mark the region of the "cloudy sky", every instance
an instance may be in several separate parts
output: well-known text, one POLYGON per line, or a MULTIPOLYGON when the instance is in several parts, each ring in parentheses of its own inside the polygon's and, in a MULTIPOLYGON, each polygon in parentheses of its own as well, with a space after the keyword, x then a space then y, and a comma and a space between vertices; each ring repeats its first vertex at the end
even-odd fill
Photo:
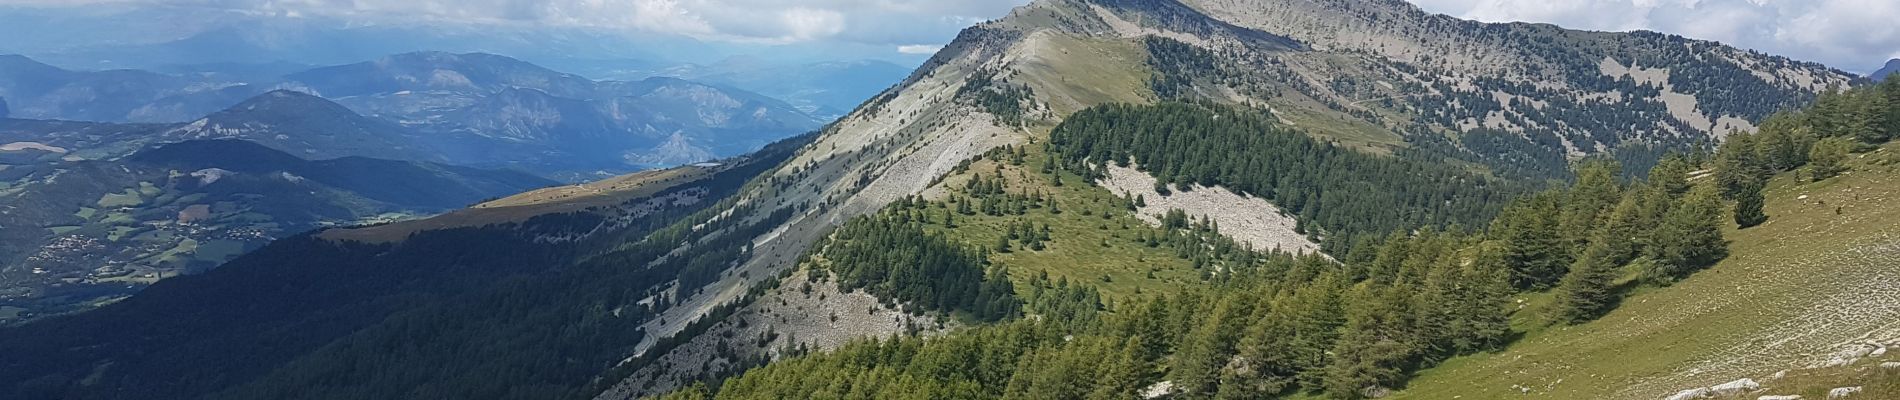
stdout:
MULTIPOLYGON (((1001 16, 1027 0, 0 0, 0 4, 58 7, 104 3, 154 3, 172 6, 208 7, 287 16, 322 15, 371 19, 396 17, 581 26, 683 34, 703 39, 767 44, 833 41, 884 46, 906 54, 929 53, 968 24, 1001 16)), ((1712 40, 1813 61, 1856 72, 1875 70, 1883 61, 1900 55, 1900 0, 1409 0, 1430 11, 1476 20, 1548 22, 1572 28, 1619 31, 1647 29, 1712 40)))

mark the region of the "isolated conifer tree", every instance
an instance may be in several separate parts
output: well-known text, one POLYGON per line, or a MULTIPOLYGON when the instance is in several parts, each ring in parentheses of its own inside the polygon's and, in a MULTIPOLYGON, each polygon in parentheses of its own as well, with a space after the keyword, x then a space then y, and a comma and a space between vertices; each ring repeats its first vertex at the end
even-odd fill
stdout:
POLYGON ((1747 182, 1737 195, 1737 203, 1734 213, 1734 219, 1740 228, 1744 229, 1756 226, 1766 221, 1768 217, 1763 210, 1764 201, 1762 182, 1747 182))

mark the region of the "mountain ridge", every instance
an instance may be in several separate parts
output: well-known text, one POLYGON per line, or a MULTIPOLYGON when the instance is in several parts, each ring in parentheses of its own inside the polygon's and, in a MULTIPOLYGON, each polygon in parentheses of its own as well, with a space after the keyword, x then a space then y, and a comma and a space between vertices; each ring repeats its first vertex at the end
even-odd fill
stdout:
POLYGON ((1880 69, 1870 74, 1868 77, 1876 81, 1883 81, 1889 78, 1896 73, 1900 73, 1900 59, 1894 59, 1889 61, 1880 69))
MULTIPOLYGON (((0 190, 11 211, 0 215, 0 236, 7 240, 0 248, 0 304, 29 313, 28 318, 86 310, 91 302, 122 298, 155 281, 208 270, 245 251, 261 246, 275 238, 330 224, 405 218, 459 208, 485 199, 553 185, 553 181, 519 172, 474 169, 419 162, 350 157, 310 161, 256 142, 224 139, 155 143, 122 158, 110 160, 62 159, 57 155, 5 166, 7 190, 0 190)), ((20 318, 9 314, 8 324, 20 318)))
POLYGON ((416 143, 420 138, 399 125, 362 116, 341 105, 308 93, 281 89, 264 93, 220 111, 170 130, 163 134, 164 140, 196 140, 216 138, 241 138, 266 144, 283 151, 315 158, 337 158, 349 156, 371 156, 380 158, 422 160, 446 160, 440 156, 433 156, 416 143))
MULTIPOLYGON (((689 322, 714 312, 788 266, 830 226, 924 191, 960 162, 993 149, 1035 141, 1065 115, 1100 103, 1142 103, 1178 98, 1271 108, 1276 116, 1321 138, 1378 152, 1441 150, 1437 153, 1474 158, 1485 150, 1449 138, 1460 124, 1450 112, 1478 112, 1464 117, 1463 129, 1480 130, 1470 120, 1492 120, 1494 130, 1525 136, 1501 121, 1535 121, 1502 111, 1511 104, 1524 105, 1526 115, 1541 108, 1528 104, 1558 99, 1493 94, 1509 89, 1537 93, 1531 85, 1518 86, 1503 78, 1408 86, 1422 94, 1444 95, 1459 86, 1476 93, 1450 101, 1492 101, 1491 108, 1440 108, 1420 117, 1420 104, 1444 100, 1415 99, 1387 110, 1371 110, 1351 103, 1400 89, 1399 85, 1382 86, 1347 75, 1331 82, 1317 79, 1339 70, 1375 67, 1398 75, 1417 68, 1352 51, 1332 50, 1298 30, 1274 33, 1269 24, 1241 17, 1213 18, 1239 2, 1149 2, 1040 0, 1014 10, 1007 17, 970 27, 906 79, 824 130, 816 140, 771 176, 812 191, 772 191, 741 195, 746 201, 768 204, 816 204, 753 247, 757 253, 731 270, 735 276, 712 282, 643 328, 654 334, 635 348, 638 357, 668 335, 687 331, 689 322), (1493 93, 1477 89, 1479 81, 1499 85, 1493 93), (1251 68, 1262 72, 1236 75, 1221 73, 1251 68), (1188 52, 1177 59, 1161 50, 1188 52), (1364 89, 1360 98, 1341 95, 1364 89), (1327 67, 1335 61, 1349 67, 1327 67)), ((1721 137, 1722 118, 1706 117, 1694 125, 1696 108, 1670 110, 1669 102, 1689 103, 1669 89, 1676 76, 1610 77, 1602 57, 1576 56, 1569 67, 1623 90, 1649 93, 1650 98, 1618 102, 1629 119, 1659 121, 1646 133, 1602 137, 1585 129, 1549 130, 1566 147, 1540 149, 1559 160, 1610 152, 1626 144, 1682 149, 1706 146, 1721 137)), ((1768 79, 1749 72, 1739 61, 1724 68, 1777 94, 1778 104, 1795 105, 1813 97, 1823 84, 1793 84, 1796 79, 1768 79)), ((1698 42, 1701 49, 1763 65, 1786 64, 1817 79, 1845 84, 1853 79, 1841 72, 1748 53, 1706 42, 1698 42)), ((1367 3, 1375 11, 1424 15, 1406 3, 1388 1, 1367 3)), ((1726 114, 1762 117, 1775 108, 1737 102, 1726 114)), ((1458 22, 1479 29, 1550 31, 1554 27, 1458 22)), ((1568 34, 1668 41, 1684 40, 1657 34, 1576 33, 1568 34)), ((1252 0, 1249 4, 1301 7, 1309 2, 1252 0)), ((1571 101, 1572 106, 1598 110, 1617 102, 1586 103, 1571 101)), ((1632 168, 1645 171, 1649 162, 1630 152, 1632 168)), ((1724 99, 1733 102, 1762 100, 1730 93, 1724 99)), ((1311 5, 1361 5, 1351 1, 1322 1, 1311 5)), ((1753 119, 1745 125, 1730 120, 1727 127, 1752 129, 1753 119)), ((1519 139, 1527 149, 1538 147, 1531 139, 1519 139)), ((1442 16, 1422 16, 1434 20, 1452 20, 1442 16)))
MULTIPOLYGON (((1299 356, 1326 360, 1335 350, 1370 364, 1336 364, 1348 375, 1372 369, 1373 379, 1336 382, 1298 359, 1300 387, 1351 396, 1387 395, 1414 368, 1385 354, 1414 294, 1349 274, 1427 280, 1448 299, 1479 297, 1471 305, 1509 307, 1510 299, 1480 285, 1513 286, 1519 272, 1494 250, 1461 247, 1479 238, 1444 232, 1459 222, 1483 223, 1520 190, 1491 187, 1494 182, 1592 181, 1622 190, 1613 168, 1597 169, 1589 179, 1571 174, 1572 161, 1593 155, 1625 159, 1631 174, 1657 177, 1645 203, 1669 206, 1690 191, 1690 170, 1684 160, 1657 161, 1665 151, 1702 149, 1723 139, 1723 129, 1771 125, 1756 117, 1814 96, 1812 82, 1853 80, 1833 71, 1662 35, 1559 31, 1550 26, 1433 22, 1394 1, 1284 0, 1162 2, 1041 0, 967 30, 909 77, 813 135, 770 147, 719 186, 689 200, 659 197, 621 204, 617 210, 685 210, 676 219, 573 213, 519 223, 394 232, 372 243, 314 237, 290 241, 215 275, 182 282, 76 321, 1 332, 35 341, 0 341, 23 355, 0 372, 17 393, 109 398, 131 388, 158 386, 166 397, 465 397, 507 392, 507 396, 626 398, 653 395, 700 380, 715 381, 772 359, 853 346, 913 346, 917 343, 972 345, 984 341, 950 333, 941 341, 861 341, 891 335, 932 335, 1028 310, 1038 316, 980 330, 1007 340, 1034 335, 1062 347, 1072 339, 1032 324, 1114 312, 1177 307, 1168 319, 1131 324, 1129 330, 1196 333, 1177 347, 1167 332, 1153 342, 1077 337, 1072 346, 1103 351, 1061 354, 1064 364, 1157 366, 1162 352, 1181 347, 1182 359, 1221 354, 1221 334, 1300 339, 1269 325, 1190 322, 1240 320, 1284 301, 1320 304, 1298 318, 1353 326, 1355 345, 1301 347, 1299 356), (1144 195, 1218 190, 1222 200, 1266 203, 1255 210, 1301 210, 1254 233, 1315 242, 1331 254, 1272 258, 1288 278, 1356 267, 1284 297, 1246 290, 1219 297, 1180 296, 1137 305, 1118 301, 1216 282, 1259 259, 1212 207, 1140 218, 1144 195), (1273 22, 1305 16, 1336 27, 1390 20, 1403 29, 1444 25, 1461 31, 1451 39, 1414 38, 1390 57, 1351 47, 1379 40, 1326 38, 1273 22), (392 268, 342 269, 300 257, 295 272, 313 277, 284 302, 245 287, 270 272, 272 258, 329 253, 339 264, 392 268), (1551 41, 1539 48, 1556 53, 1490 66, 1423 55, 1447 48, 1505 58, 1509 41, 1551 41), (1465 216, 1437 218, 1371 201, 1327 211, 1339 198, 1372 191, 1430 207, 1464 207, 1465 216), (275 312, 252 314, 185 293, 193 285, 235 293, 275 312), (1094 184, 1096 168, 1111 165, 1153 189, 1117 194, 1094 184), (1274 141, 1170 142, 1175 128, 1234 135, 1272 131, 1274 141), (1138 136, 1144 155, 1090 148, 1081 132, 1138 136), (1393 243, 1441 248, 1416 258, 1405 250, 1338 252, 1385 233, 1393 243), (1333 187, 1293 184, 1335 177, 1330 166, 1375 175, 1333 187), (1342 232, 1353 220, 1423 225, 1386 232, 1342 232), (121 321, 164 320, 131 333, 87 328, 121 321), (1281 150, 1314 169, 1282 168, 1262 149, 1281 150), (360 279, 344 306, 315 299, 360 279), (1611 56, 1589 46, 1665 43, 1611 56), (1473 189, 1469 196, 1409 189, 1390 179, 1419 186, 1473 189), (1243 4, 1304 11, 1258 17, 1243 4), (425 305, 407 310, 383 301, 398 294, 425 305), (91 382, 81 378, 106 361, 123 361, 91 382), (1563 87, 1537 86, 1535 77, 1563 77, 1563 87), (462 235, 505 238, 451 246, 462 235), (1114 351, 1155 354, 1126 363, 1114 351), (167 366, 155 361, 185 355, 197 360, 167 366), (298 342, 274 348, 279 332, 298 342), (897 258, 928 254, 921 264, 897 258), (1386 305, 1346 309, 1340 303, 1386 305)), ((1206 362, 1161 373, 1153 368, 1124 370, 1130 393, 1204 393, 1230 370, 1264 376, 1249 363, 1206 362)), ((1523 201, 1501 226, 1532 225, 1556 232, 1591 219, 1556 221, 1558 201, 1548 196, 1523 201)), ((1430 362, 1509 341, 1512 316, 1480 313, 1487 336, 1430 350, 1430 362)), ((969 392, 1068 387, 1085 369, 964 388, 969 392)), ((1669 218, 1705 222, 1727 210, 1706 185, 1669 218)), ((911 375, 823 376, 824 384, 868 377, 878 382, 912 383, 911 375)), ((1039 355, 991 364, 1028 369, 1056 364, 1039 355)), ((599 187, 581 186, 543 192, 541 199, 583 195, 599 187)), ((1259 382, 1260 393, 1284 393, 1290 382, 1259 382)))

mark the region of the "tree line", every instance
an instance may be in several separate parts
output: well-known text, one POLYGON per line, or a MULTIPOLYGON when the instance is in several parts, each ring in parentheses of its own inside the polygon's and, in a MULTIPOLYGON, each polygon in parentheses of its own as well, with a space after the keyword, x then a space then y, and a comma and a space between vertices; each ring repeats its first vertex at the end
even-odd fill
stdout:
MULTIPOLYGON (((1572 165, 1570 185, 1505 200, 1502 193, 1434 191, 1436 179, 1367 177, 1360 183, 1410 195, 1384 197, 1352 187, 1286 180, 1301 173, 1352 180, 1351 168, 1389 168, 1416 173, 1458 175, 1421 166, 1410 169, 1334 153, 1335 147, 1314 140, 1241 138, 1244 133, 1273 137, 1279 130, 1241 113, 1185 103, 1155 106, 1108 106, 1083 112, 1062 127, 1048 150, 1063 157, 1043 170, 1066 169, 1096 172, 1107 162, 1130 162, 1177 183, 1249 185, 1249 193, 1348 192, 1364 203, 1407 208, 1445 219, 1420 219, 1375 238, 1364 232, 1338 260, 1222 247, 1219 268, 1207 268, 1206 285, 1106 304, 1085 285, 1038 276, 1015 288, 1031 318, 1011 319, 929 339, 895 338, 859 341, 831 352, 793 357, 743 374, 715 388, 702 385, 672 393, 669 398, 938 398, 1117 399, 1164 393, 1187 399, 1269 398, 1305 394, 1350 399, 1378 397, 1405 384, 1413 374, 1455 356, 1496 350, 1516 339, 1511 320, 1560 325, 1586 322, 1609 313, 1633 287, 1670 285, 1722 260, 1729 252, 1722 232, 1732 220, 1745 227, 1760 198, 1732 194, 1724 152, 1760 153, 1747 134, 1715 154, 1661 155, 1645 173, 1631 174, 1612 158, 1589 158, 1572 165), (1442 202, 1444 193, 1473 195, 1468 200, 1499 209, 1488 218, 1452 218, 1455 210, 1433 208, 1419 198, 1442 202), (1513 306, 1521 296, 1550 296, 1551 305, 1523 310, 1513 306), (1195 145, 1195 141, 1224 144, 1219 148, 1195 145), (1269 182, 1254 175, 1282 177, 1269 182)), ((1182 249, 1212 250, 1219 225, 1176 212, 1163 215, 1162 235, 1137 235, 1128 245, 1158 246, 1178 241, 1182 249)), ((891 209, 928 223, 933 209, 951 209, 954 205, 906 198, 891 209)), ((1302 206, 1300 219, 1324 233, 1379 227, 1307 219, 1324 213, 1302 206)), ((966 193, 1007 194, 986 177, 966 185, 966 193)), ((1023 149, 1010 148, 985 156, 1010 160, 1023 149)), ((1767 123, 1758 137, 1775 135, 1782 127, 1767 123)), ((1822 96, 1871 96, 1860 90, 1822 96)), ((1815 113, 1811 108, 1778 119, 1815 113)), ((1789 162, 1776 172, 1802 167, 1789 162)), ((1739 158, 1756 167, 1760 158, 1739 158)), ((1128 207, 1143 199, 1125 198, 1128 207)))
POLYGON ((1158 178, 1161 193, 1194 185, 1221 186, 1246 194, 1263 197, 1298 217, 1326 251, 1343 255, 1368 237, 1377 238, 1385 232, 1418 227, 1474 226, 1490 219, 1504 202, 1530 190, 1528 185, 1493 179, 1454 165, 1397 157, 1388 157, 1363 153, 1318 140, 1278 124, 1266 112, 1184 103, 1164 103, 1156 105, 1109 105, 1077 112, 1051 133, 1050 148, 1071 170, 1083 171, 1085 176, 1100 176, 1104 165, 1134 166, 1158 178))
POLYGON ((1713 159, 1715 178, 1725 196, 1743 202, 1736 221, 1748 226, 1761 223, 1766 217, 1759 214, 1760 192, 1767 179, 1781 173, 1794 172, 1813 181, 1825 180, 1846 171, 1844 163, 1851 153, 1866 151, 1892 140, 1900 131, 1900 81, 1889 80, 1878 85, 1823 93, 1807 108, 1778 113, 1766 119, 1755 133, 1739 132, 1732 134, 1717 150, 1713 159))
MULTIPOLYGON (((1688 160, 1672 156, 1646 182, 1626 185, 1611 160, 1582 163, 1576 185, 1531 196, 1514 203, 1484 230, 1426 228, 1416 233, 1398 232, 1336 263, 1323 257, 1254 252, 1248 257, 1233 257, 1201 287, 1109 305, 1080 285, 1039 275, 1016 289, 1033 317, 978 327, 934 339, 899 338, 852 343, 836 351, 787 359, 728 380, 716 392, 705 386, 676 392, 673 398, 773 398, 796 397, 876 398, 1015 398, 1036 399, 1131 398, 1169 381, 1167 391, 1181 398, 1258 398, 1310 393, 1340 398, 1373 398, 1403 384, 1413 373, 1454 356, 1497 349, 1516 337, 1510 326, 1513 296, 1553 290, 1561 305, 1542 317, 1557 323, 1579 322, 1605 312, 1619 294, 1616 272, 1635 264, 1661 285, 1709 265, 1726 251, 1720 233, 1723 205, 1713 186, 1690 184, 1688 160)), ((907 198, 880 217, 888 227, 904 223, 892 215, 930 215, 917 210, 943 206, 907 198)), ((1218 231, 1212 224, 1176 215, 1165 218, 1167 231, 1183 234, 1218 231)), ((931 241, 912 231, 910 240, 931 241)))
POLYGON ((836 230, 834 234, 815 248, 824 268, 811 275, 816 280, 835 273, 843 291, 863 289, 884 299, 906 303, 927 310, 947 312, 962 311, 980 321, 994 321, 1017 316, 1021 302, 1003 267, 990 261, 986 250, 970 247, 924 231, 921 222, 908 213, 895 210, 854 218, 836 230))

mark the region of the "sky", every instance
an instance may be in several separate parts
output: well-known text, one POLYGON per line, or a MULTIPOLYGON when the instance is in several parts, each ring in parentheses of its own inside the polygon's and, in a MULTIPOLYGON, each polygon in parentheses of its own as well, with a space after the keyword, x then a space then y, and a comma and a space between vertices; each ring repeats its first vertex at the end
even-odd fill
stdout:
MULTIPOLYGON (((71 7, 108 3, 208 7, 282 16, 325 16, 366 19, 425 18, 437 20, 545 24, 680 34, 708 40, 766 44, 837 42, 883 46, 901 54, 930 54, 968 25, 1002 16, 1027 0, 0 0, 0 5, 71 7)), ((1552 23, 1575 29, 1622 31, 1644 29, 1712 40, 1864 73, 1878 68, 1886 60, 1900 55, 1900 0, 1408 0, 1431 12, 1491 22, 1518 21, 1552 23)))

